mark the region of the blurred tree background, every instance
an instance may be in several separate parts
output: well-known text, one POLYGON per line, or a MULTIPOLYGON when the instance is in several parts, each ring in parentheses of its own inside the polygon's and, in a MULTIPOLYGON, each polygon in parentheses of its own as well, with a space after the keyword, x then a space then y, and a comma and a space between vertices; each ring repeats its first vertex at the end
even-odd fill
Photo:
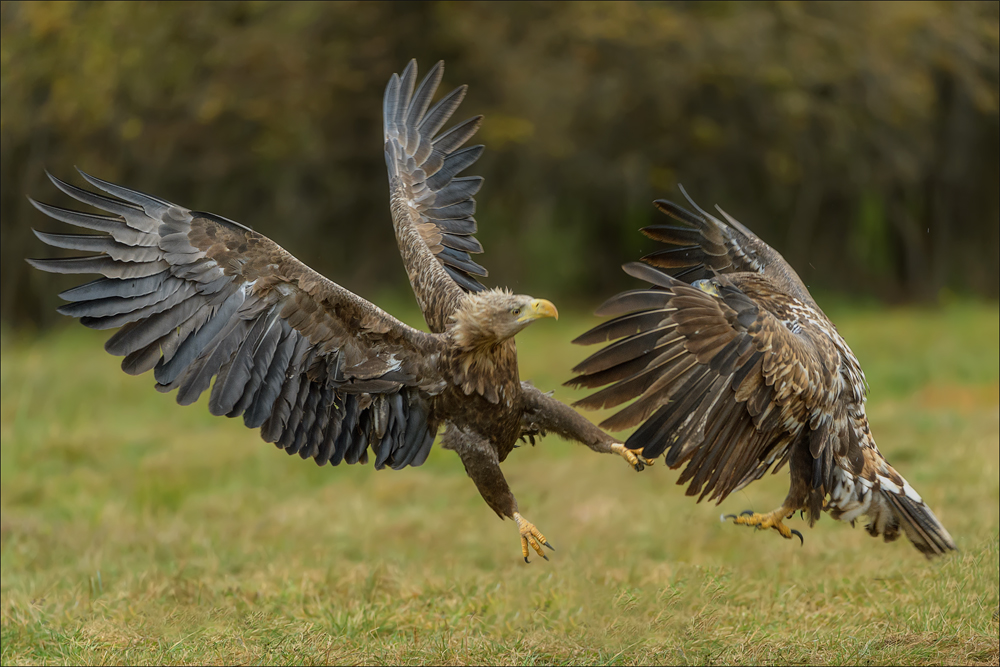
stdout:
POLYGON ((935 300, 943 289, 997 298, 1000 280, 1000 216, 998 158, 998 3, 609 3, 605 4, 379 3, 4 3, 2 9, 0 314, 5 324, 53 323, 56 291, 69 283, 29 268, 22 258, 53 255, 29 231, 60 227, 31 208, 24 195, 63 206, 68 201, 45 180, 44 169, 80 184, 74 164, 97 176, 252 225, 331 278, 371 299, 410 292, 392 238, 381 137, 381 97, 386 80, 415 56, 423 73, 438 59, 446 60, 444 90, 468 82, 470 92, 456 118, 486 114, 478 138, 488 149, 473 171, 486 177, 477 215, 491 284, 591 306, 628 283, 618 266, 653 248, 635 230, 662 219, 649 203, 659 197, 678 199, 680 182, 705 209, 717 202, 783 253, 811 287, 891 300, 935 300))

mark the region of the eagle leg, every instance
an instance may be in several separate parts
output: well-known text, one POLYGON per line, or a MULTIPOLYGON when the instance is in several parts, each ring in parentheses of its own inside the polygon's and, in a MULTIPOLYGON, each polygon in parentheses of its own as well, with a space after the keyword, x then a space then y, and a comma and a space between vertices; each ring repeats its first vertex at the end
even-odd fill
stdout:
POLYGON ((635 471, 640 472, 647 466, 652 466, 655 460, 643 457, 642 452, 643 448, 629 449, 624 445, 620 443, 615 443, 611 445, 611 451, 621 456, 635 471))
POLYGON ((543 435, 547 432, 552 432, 566 439, 574 440, 589 447, 595 452, 619 454, 635 471, 641 471, 647 466, 653 465, 654 460, 641 456, 642 448, 630 449, 582 416, 569 406, 541 392, 530 383, 522 382, 522 396, 525 406, 522 418, 522 433, 537 431, 543 435))
POLYGON ((517 525, 520 535, 522 554, 525 562, 529 564, 529 544, 544 560, 549 560, 547 556, 542 549, 542 545, 554 551, 554 548, 544 536, 532 523, 528 521, 518 512, 514 512, 513 517, 517 525))
POLYGON ((507 517, 513 519, 517 525, 520 536, 522 554, 525 562, 529 562, 529 545, 544 559, 548 560, 541 546, 555 550, 542 533, 519 513, 517 503, 500 469, 497 451, 490 441, 477 433, 449 425, 442 438, 442 448, 455 450, 462 460, 467 473, 476 485, 486 503, 502 518, 507 517))
POLYGON ((800 544, 804 544, 804 539, 801 533, 784 525, 783 520, 792 517, 797 509, 785 505, 767 514, 760 514, 747 510, 738 515, 723 515, 720 520, 732 519, 735 524, 755 527, 759 529, 773 528, 786 539, 791 539, 793 535, 800 539, 800 544))

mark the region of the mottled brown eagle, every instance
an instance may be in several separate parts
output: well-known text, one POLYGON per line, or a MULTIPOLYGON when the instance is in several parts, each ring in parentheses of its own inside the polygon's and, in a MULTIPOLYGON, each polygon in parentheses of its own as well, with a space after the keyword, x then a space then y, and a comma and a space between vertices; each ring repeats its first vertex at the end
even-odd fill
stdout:
POLYGON ((103 234, 69 235, 34 232, 47 245, 98 254, 75 258, 28 260, 37 269, 57 273, 98 274, 104 277, 63 292, 61 312, 94 329, 119 329, 104 345, 109 353, 124 357, 122 369, 133 376, 152 370, 159 391, 178 390, 177 403, 189 405, 211 386, 209 408, 213 415, 242 416, 246 427, 260 428, 262 439, 318 464, 365 463, 371 450, 376 468, 421 466, 442 427, 441 446, 456 451, 486 502, 499 515, 516 521, 526 562, 529 544, 540 556, 549 544, 536 527, 524 519, 499 467, 520 439, 553 432, 600 452, 621 454, 638 471, 645 461, 567 406, 520 380, 514 336, 535 320, 558 315, 550 301, 484 287, 477 279, 487 272, 469 256, 483 251, 476 238, 475 199, 483 178, 458 175, 478 159, 484 146, 460 148, 479 129, 480 116, 441 131, 466 94, 464 85, 430 106, 444 69, 439 62, 416 87, 416 63, 411 61, 401 76, 393 75, 383 96, 384 136, 392 218, 401 256, 430 333, 414 329, 302 264, 270 239, 241 224, 213 214, 196 211, 83 174, 85 180, 114 199, 51 178, 56 187, 74 199, 111 214, 93 215, 31 201, 41 212, 57 220, 103 234))
POLYGON ((636 399, 600 425, 613 431, 639 426, 625 443, 651 459, 663 454, 671 469, 687 464, 677 483, 688 484, 686 494, 720 501, 760 477, 773 465, 775 473, 788 462, 791 479, 790 491, 780 507, 766 515, 749 512, 725 517, 741 525, 774 529, 786 538, 802 535, 782 523, 796 512, 806 511, 811 526, 824 511, 847 523, 866 515, 870 534, 892 542, 902 530, 917 549, 930 558, 956 548, 950 535, 911 486, 882 456, 875 444, 865 411, 866 381, 856 357, 785 259, 744 226, 720 209, 724 221, 700 209, 689 199, 697 214, 666 200, 654 204, 678 224, 649 226, 642 230, 648 237, 670 245, 623 267, 629 275, 649 283, 649 287, 621 293, 604 303, 597 314, 614 317, 575 340, 582 345, 614 341, 575 367, 578 376, 566 384, 592 388, 610 385, 574 404, 588 408, 611 408, 636 399))

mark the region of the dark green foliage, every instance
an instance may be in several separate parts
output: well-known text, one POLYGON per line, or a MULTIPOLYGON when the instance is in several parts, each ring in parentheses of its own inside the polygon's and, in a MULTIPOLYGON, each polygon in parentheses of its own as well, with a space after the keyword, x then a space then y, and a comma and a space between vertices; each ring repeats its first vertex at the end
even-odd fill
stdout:
POLYGON ((65 205, 44 178, 44 167, 66 177, 73 167, 193 208, 206 209, 254 227, 324 274, 372 299, 387 289, 409 294, 391 235, 381 134, 382 91, 390 75, 416 56, 424 73, 441 57, 447 61, 442 90, 470 84, 462 116, 486 114, 479 138, 487 147, 476 171, 486 177, 477 212, 489 285, 503 284, 552 297, 571 297, 590 307, 630 282, 618 266, 655 246, 635 230, 660 219, 649 202, 660 197, 678 200, 678 181, 705 207, 717 202, 782 252, 809 285, 894 298, 935 298, 943 287, 996 296, 1000 279, 998 207, 998 3, 874 4, 388 4, 146 4, 4 3, 0 10, 2 94, 0 314, 6 322, 52 322, 60 280, 32 270, 22 258, 53 256, 30 234, 30 226, 53 230, 23 195, 65 205))

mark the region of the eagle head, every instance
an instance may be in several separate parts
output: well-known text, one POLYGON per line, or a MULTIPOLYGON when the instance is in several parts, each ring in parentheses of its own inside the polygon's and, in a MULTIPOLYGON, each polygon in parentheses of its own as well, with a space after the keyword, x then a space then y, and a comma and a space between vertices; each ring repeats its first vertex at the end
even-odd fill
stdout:
POLYGON ((467 295, 463 303, 452 316, 449 330, 457 344, 461 347, 469 349, 496 345, 511 338, 539 318, 550 317, 558 319, 558 311, 550 301, 529 296, 513 294, 505 290, 493 289, 467 295))

